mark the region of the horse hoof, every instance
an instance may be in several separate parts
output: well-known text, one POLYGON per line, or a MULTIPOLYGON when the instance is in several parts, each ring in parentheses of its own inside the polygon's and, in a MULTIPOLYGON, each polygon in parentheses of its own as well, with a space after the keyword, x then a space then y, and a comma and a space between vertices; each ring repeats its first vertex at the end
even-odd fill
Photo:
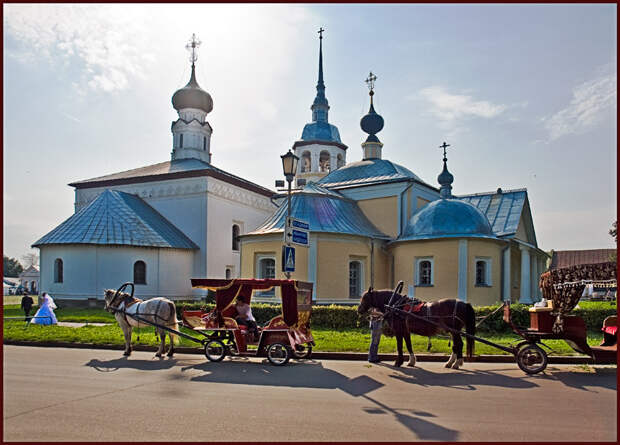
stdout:
POLYGON ((462 366, 464 362, 463 359, 459 359, 453 364, 452 369, 458 369, 462 366))
POLYGON ((399 367, 404 363, 401 361, 396 361, 394 364, 395 367, 399 367))
POLYGON ((410 362, 406 365, 409 367, 415 367, 415 362, 413 363, 410 362))
POLYGON ((167 357, 173 357, 174 354, 173 353, 169 353, 168 352, 167 357))
POLYGON ((158 353, 155 354, 155 357, 161 358, 162 356, 162 354, 158 352, 158 353))
POLYGON ((126 357, 130 356, 131 352, 125 351, 123 354, 123 356, 127 356, 126 357))

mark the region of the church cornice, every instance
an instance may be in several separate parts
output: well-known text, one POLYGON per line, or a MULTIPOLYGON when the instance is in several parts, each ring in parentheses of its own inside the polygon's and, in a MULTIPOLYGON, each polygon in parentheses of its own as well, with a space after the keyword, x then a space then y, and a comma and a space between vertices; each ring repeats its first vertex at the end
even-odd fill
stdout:
POLYGON ((189 121, 180 118, 175 121, 172 122, 171 126, 171 130, 174 129, 175 125, 180 122, 182 122, 187 125, 189 125, 195 122, 201 127, 203 127, 207 126, 212 133, 213 130, 208 121, 206 121, 202 123, 197 119, 193 119, 189 121))
POLYGON ((272 197, 275 192, 263 187, 237 179, 236 177, 226 175, 217 171, 209 169, 202 169, 189 171, 160 174, 148 175, 136 177, 112 179, 108 180, 90 181, 87 183, 71 183, 68 185, 79 189, 83 189, 121 185, 128 184, 137 184, 158 181, 174 180, 182 178, 205 177, 212 177, 247 190, 251 191, 266 197, 272 197))
POLYGON ((316 140, 298 140, 293 144, 293 148, 310 145, 326 145, 335 146, 344 150, 348 150, 346 149, 349 147, 344 144, 332 141, 316 140))

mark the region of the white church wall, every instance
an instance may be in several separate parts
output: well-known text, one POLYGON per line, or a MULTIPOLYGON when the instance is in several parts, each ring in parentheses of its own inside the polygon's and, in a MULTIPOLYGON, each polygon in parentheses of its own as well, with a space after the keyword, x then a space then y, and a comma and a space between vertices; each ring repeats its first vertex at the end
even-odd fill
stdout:
POLYGON ((240 234, 248 233, 256 228, 268 218, 277 209, 267 198, 213 178, 209 178, 209 192, 207 216, 208 221, 207 226, 207 261, 208 269, 206 278, 224 278, 227 266, 233 266, 232 277, 238 277, 240 272, 240 251, 232 251, 232 225, 237 224, 240 229, 240 234))
POLYGON ((84 299, 93 298, 102 299, 104 290, 108 288, 116 289, 126 282, 134 282, 133 267, 136 261, 144 261, 146 265, 146 285, 135 285, 135 296, 140 297, 166 296, 177 297, 192 295, 191 280, 192 276, 193 252, 189 250, 148 248, 121 246, 64 245, 53 245, 40 248, 41 274, 41 291, 48 291, 54 298, 67 299, 84 299), (63 283, 54 283, 54 262, 58 257, 63 260, 63 283))

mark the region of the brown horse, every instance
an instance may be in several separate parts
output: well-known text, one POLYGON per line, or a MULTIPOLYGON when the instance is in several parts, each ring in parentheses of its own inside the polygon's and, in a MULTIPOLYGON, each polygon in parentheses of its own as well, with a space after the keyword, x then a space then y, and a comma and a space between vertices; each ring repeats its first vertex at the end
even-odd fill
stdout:
MULTIPOLYGON (((404 338, 410 357, 408 366, 415 367, 415 356, 412 350, 410 337, 411 333, 429 337, 434 336, 443 331, 441 327, 394 309, 386 308, 387 305, 407 310, 406 304, 411 305, 411 300, 395 291, 389 290, 375 290, 371 288, 362 296, 358 309, 358 314, 366 314, 372 307, 385 314, 384 318, 396 336, 398 356, 394 366, 400 366, 404 363, 402 344, 404 338)), ((428 302, 419 302, 423 304, 415 314, 439 324, 460 331, 465 327, 467 334, 475 335, 475 313, 471 304, 453 299, 443 299, 438 301, 428 302)), ((460 333, 450 332, 452 339, 452 353, 445 366, 449 368, 458 369, 464 362, 462 353, 463 343, 460 333)), ((474 340, 467 337, 467 356, 472 357, 474 349, 474 340)))

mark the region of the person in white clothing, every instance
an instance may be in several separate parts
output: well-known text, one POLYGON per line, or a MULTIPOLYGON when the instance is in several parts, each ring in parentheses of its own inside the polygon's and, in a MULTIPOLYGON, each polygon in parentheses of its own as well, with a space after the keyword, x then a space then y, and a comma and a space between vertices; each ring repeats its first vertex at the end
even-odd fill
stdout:
POLYGON ((42 301, 40 307, 31 320, 32 324, 48 325, 57 324, 57 319, 54 311, 57 307, 54 302, 53 298, 45 291, 42 295, 42 301))

